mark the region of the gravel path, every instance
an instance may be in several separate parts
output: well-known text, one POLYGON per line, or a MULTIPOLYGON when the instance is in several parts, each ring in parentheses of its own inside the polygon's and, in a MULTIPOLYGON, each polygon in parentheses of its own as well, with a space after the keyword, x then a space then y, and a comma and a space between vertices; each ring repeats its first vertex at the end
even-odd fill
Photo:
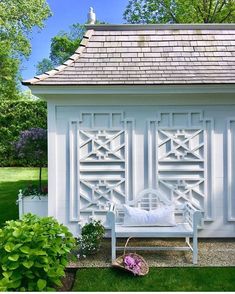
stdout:
MULTIPOLYGON (((198 262, 197 266, 205 267, 206 266, 235 266, 235 239, 199 239, 199 249, 198 262)), ((159 267, 196 266, 192 264, 192 255, 191 251, 155 251, 153 252, 141 251, 136 252, 143 256, 148 263, 150 267, 159 267)), ((93 267, 111 267, 110 250, 110 240, 104 240, 100 252, 95 255, 87 257, 88 258, 74 262, 70 262, 68 267, 72 268, 93 267)), ((184 246, 184 242, 180 240, 155 240, 151 239, 145 240, 141 239, 135 240, 134 239, 130 241, 129 246, 139 246, 143 244, 145 246, 184 246)), ((118 246, 124 246, 125 240, 123 239, 118 242, 118 246)), ((123 254, 123 252, 118 252, 118 256, 123 254)))

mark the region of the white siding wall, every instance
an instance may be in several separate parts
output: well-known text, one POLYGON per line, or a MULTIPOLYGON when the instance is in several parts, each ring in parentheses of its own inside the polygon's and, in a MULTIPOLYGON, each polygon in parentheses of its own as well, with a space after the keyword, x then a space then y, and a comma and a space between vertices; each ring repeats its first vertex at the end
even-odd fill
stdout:
POLYGON ((141 190, 150 186, 162 189, 170 198, 179 203, 183 202, 187 199, 195 205, 203 209, 205 218, 204 229, 199 232, 201 237, 235 237, 235 183, 234 179, 235 161, 235 110, 234 97, 230 94, 196 94, 141 96, 107 95, 100 96, 78 95, 48 96, 48 104, 49 116, 48 122, 49 136, 49 213, 68 226, 75 235, 79 232, 78 220, 86 221, 90 215, 103 219, 106 202, 110 200, 119 203, 133 199, 141 190))

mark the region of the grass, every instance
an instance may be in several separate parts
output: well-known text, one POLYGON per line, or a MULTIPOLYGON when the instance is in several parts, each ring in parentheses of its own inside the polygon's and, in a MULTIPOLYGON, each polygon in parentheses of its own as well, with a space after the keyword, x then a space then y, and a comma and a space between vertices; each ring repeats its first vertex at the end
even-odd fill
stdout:
MULTIPOLYGON (((0 227, 7 220, 18 219, 18 205, 17 207, 16 202, 18 195, 19 189, 23 188, 29 184, 37 184, 38 178, 39 168, 16 168, 18 167, 10 168, 0 168, 0 204, 1 202, 0 209, 0 227)), ((43 169, 42 177, 44 184, 47 180, 47 169, 43 169)))
POLYGON ((120 291, 139 291, 137 292, 146 291, 235 291, 235 267, 216 267, 198 268, 150 268, 149 275, 142 277, 135 277, 130 274, 115 268, 90 268, 78 269, 72 292, 79 291, 100 292, 111 291, 115 292, 120 291))

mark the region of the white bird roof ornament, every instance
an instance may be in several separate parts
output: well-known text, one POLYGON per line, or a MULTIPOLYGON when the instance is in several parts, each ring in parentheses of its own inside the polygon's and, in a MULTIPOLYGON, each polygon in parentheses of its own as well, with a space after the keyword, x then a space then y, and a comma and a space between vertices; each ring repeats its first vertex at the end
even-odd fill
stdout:
POLYGON ((95 24, 96 22, 96 15, 93 8, 91 7, 89 8, 88 19, 88 24, 95 24))

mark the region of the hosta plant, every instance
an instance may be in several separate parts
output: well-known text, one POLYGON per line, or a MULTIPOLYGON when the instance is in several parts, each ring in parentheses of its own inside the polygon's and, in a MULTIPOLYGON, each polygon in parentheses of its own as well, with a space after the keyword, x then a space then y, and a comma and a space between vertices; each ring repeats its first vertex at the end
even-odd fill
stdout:
POLYGON ((5 225, 0 231, 0 291, 47 291, 54 290, 55 287, 61 285, 61 279, 64 275, 64 270, 67 263, 67 256, 73 247, 75 242, 73 237, 66 227, 60 224, 53 217, 47 217, 39 218, 37 215, 27 214, 21 220, 13 221, 15 220, 7 221, 5 225))

